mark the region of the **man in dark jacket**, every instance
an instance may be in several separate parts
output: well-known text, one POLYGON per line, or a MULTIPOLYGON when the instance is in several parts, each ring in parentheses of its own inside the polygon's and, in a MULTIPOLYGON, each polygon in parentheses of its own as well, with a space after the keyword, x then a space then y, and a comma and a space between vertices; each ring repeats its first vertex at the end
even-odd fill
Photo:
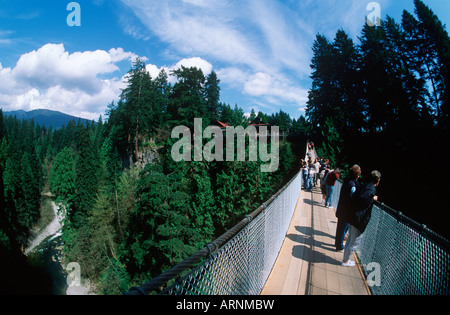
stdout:
POLYGON ((335 243, 336 251, 343 251, 344 247, 343 245, 344 241, 344 237, 348 230, 348 216, 352 209, 352 197, 358 187, 360 186, 358 180, 361 174, 361 168, 357 165, 355 165, 349 169, 349 174, 344 181, 340 192, 340 196, 337 208, 336 215, 338 220, 335 238, 335 243))
POLYGON ((342 263, 343 266, 354 266, 355 262, 349 259, 358 246, 363 236, 363 234, 370 220, 372 208, 374 200, 377 200, 376 191, 381 179, 381 175, 379 171, 373 171, 370 175, 370 182, 363 186, 357 189, 352 198, 352 207, 353 211, 350 212, 347 217, 349 226, 348 237, 347 241, 345 245, 343 262, 342 263))

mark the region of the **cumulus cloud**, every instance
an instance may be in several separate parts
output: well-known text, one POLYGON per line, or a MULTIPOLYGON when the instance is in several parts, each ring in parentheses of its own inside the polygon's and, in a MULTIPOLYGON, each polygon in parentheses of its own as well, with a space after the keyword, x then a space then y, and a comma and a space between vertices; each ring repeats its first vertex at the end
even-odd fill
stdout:
POLYGON ((107 52, 102 50, 81 52, 77 52, 70 54, 67 52, 62 44, 47 44, 39 49, 23 55, 20 58, 12 72, 12 76, 19 85, 27 85, 41 89, 47 89, 56 85, 60 85, 66 89, 71 90, 79 89, 90 94, 94 94, 100 92, 102 86, 96 76, 102 74, 113 73, 119 69, 112 60, 112 56, 107 52))
POLYGON ((173 76, 170 76, 171 71, 178 69, 182 66, 187 67, 185 68, 195 67, 201 70, 205 76, 209 75, 213 69, 213 65, 207 61, 199 57, 195 57, 191 58, 185 58, 181 60, 175 64, 171 66, 165 66, 159 67, 155 65, 151 64, 146 64, 146 69, 150 74, 152 78, 156 78, 163 69, 169 75, 169 79, 168 79, 170 83, 175 83, 177 79, 173 76))
POLYGON ((182 68, 180 67, 183 66, 187 68, 194 67, 198 68, 202 71, 204 75, 208 75, 212 72, 213 68, 212 64, 207 61, 203 59, 198 57, 193 57, 195 58, 187 58, 183 59, 176 64, 173 68, 174 69, 182 68))
MULTIPOLYGON (((122 48, 113 48, 108 51, 100 50, 69 53, 62 44, 46 44, 40 48, 22 55, 14 68, 4 68, 0 62, 0 106, 5 111, 22 109, 27 111, 37 109, 52 109, 84 118, 95 119, 104 114, 107 106, 110 102, 118 99, 122 91, 126 86, 126 74, 120 73, 118 63, 124 61, 132 62, 138 57, 135 53, 126 51, 122 48)), ((200 68, 206 76, 214 69, 211 63, 199 57, 183 59, 173 65, 160 67, 149 63, 146 67, 152 78, 156 78, 163 68, 168 75, 173 70, 183 66, 200 68)), ((168 77, 171 82, 175 82, 175 77, 168 77)), ((144 61, 149 60, 144 57, 139 57, 144 61)))
POLYGON ((95 119, 105 112, 107 104, 118 98, 125 85, 123 76, 117 76, 119 68, 117 63, 126 60, 132 60, 137 57, 134 53, 126 52, 121 48, 114 48, 108 51, 100 50, 69 53, 62 44, 47 44, 40 48, 22 55, 14 68, 0 68, 0 103, 4 110, 13 110, 18 109, 31 110, 39 108, 58 110, 70 114, 95 119), (108 75, 109 79, 101 78, 108 75))
POLYGON ((114 62, 119 62, 124 60, 128 60, 132 61, 136 59, 138 56, 142 61, 146 61, 149 59, 146 57, 141 57, 131 52, 125 52, 123 48, 119 47, 120 48, 114 48, 110 49, 108 53, 111 57, 111 61, 114 62))

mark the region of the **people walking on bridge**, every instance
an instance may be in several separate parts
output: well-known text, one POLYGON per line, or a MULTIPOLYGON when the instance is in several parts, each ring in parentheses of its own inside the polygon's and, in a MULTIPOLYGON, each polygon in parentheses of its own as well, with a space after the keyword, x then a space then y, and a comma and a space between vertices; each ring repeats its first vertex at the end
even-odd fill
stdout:
POLYGON ((361 169, 359 165, 355 165, 349 169, 349 174, 345 179, 342 186, 339 200, 336 211, 336 216, 338 220, 335 238, 335 243, 336 251, 344 251, 344 238, 348 230, 348 215, 352 210, 352 197, 357 189, 360 185, 358 181, 361 174, 361 169))
POLYGON ((307 177, 308 172, 307 165, 306 161, 302 159, 301 162, 302 181, 302 188, 305 188, 306 190, 307 184, 307 177))
POLYGON ((321 181, 322 200, 322 203, 325 205, 327 193, 326 183, 328 176, 329 175, 331 170, 330 171, 330 166, 331 165, 327 164, 325 165, 325 169, 323 173, 323 177, 321 181))
POLYGON ((315 167, 315 172, 314 183, 314 187, 318 186, 317 185, 317 181, 318 183, 320 169, 321 165, 320 166, 319 158, 316 158, 315 161, 314 165, 315 167))
POLYGON ((340 176, 340 172, 341 172, 339 168, 337 168, 328 174, 326 181, 326 194, 325 207, 333 207, 332 200, 333 200, 334 188, 336 180, 338 180, 340 176))
POLYGON ((352 211, 348 213, 348 221, 349 227, 348 234, 348 238, 345 245, 344 254, 342 265, 345 266, 354 266, 355 262, 349 259, 353 253, 354 253, 360 242, 371 217, 373 202, 378 199, 376 194, 376 190, 379 185, 381 178, 381 173, 375 170, 370 173, 370 182, 358 188, 357 188, 352 198, 352 211))
POLYGON ((314 164, 311 160, 309 160, 308 169, 308 176, 306 190, 308 191, 312 191, 312 189, 316 172, 316 168, 314 164))

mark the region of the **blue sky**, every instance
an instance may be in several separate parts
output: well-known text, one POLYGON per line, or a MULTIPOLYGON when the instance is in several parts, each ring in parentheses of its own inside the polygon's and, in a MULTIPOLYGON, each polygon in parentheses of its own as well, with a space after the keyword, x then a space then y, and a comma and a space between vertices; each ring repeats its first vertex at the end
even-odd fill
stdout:
MULTIPOLYGON (((297 118, 304 113, 308 91, 311 85, 310 75, 311 49, 316 34, 322 33, 332 40, 337 31, 342 28, 357 42, 366 16, 371 13, 366 9, 371 0, 138 0, 78 0, 81 10, 81 26, 68 27, 66 20, 71 11, 67 11, 68 0, 0 0, 0 106, 5 110, 48 108, 87 118, 95 119, 104 112, 110 102, 117 99, 126 83, 124 77, 135 57, 139 56, 146 61, 148 70, 154 77, 163 68, 168 71, 182 65, 199 67, 206 73, 215 70, 221 81, 221 100, 231 105, 236 104, 248 113, 252 108, 269 114, 282 110, 297 118)), ((382 18, 389 14, 400 24, 403 8, 413 13, 413 0, 379 0, 382 18)), ((450 25, 450 0, 424 0, 446 25, 450 25)))

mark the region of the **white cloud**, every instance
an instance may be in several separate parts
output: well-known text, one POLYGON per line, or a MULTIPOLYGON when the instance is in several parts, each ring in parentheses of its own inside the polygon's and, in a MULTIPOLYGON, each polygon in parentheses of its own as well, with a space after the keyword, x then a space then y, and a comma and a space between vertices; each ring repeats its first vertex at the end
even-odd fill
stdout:
POLYGON ((183 59, 176 64, 173 68, 174 69, 182 68, 180 67, 183 66, 187 68, 194 67, 198 68, 202 71, 205 76, 210 74, 213 70, 213 66, 207 61, 199 57, 196 57, 192 58, 183 59))
POLYGON ((286 79, 276 78, 266 73, 259 72, 254 75, 250 76, 248 80, 244 85, 244 93, 253 96, 261 96, 266 99, 269 103, 281 105, 286 104, 296 104, 296 106, 301 107, 306 104, 308 92, 304 89, 297 87, 286 79))
MULTIPOLYGON (((164 68, 159 68, 155 65, 151 64, 146 64, 146 69, 148 73, 149 73, 152 78, 153 79, 157 77, 162 69, 164 68)), ((167 73, 167 70, 166 71, 167 73)))
POLYGON ((204 0, 182 0, 182 2, 186 3, 191 4, 202 7, 206 7, 211 4, 212 1, 204 0))
POLYGON ((116 63, 125 60, 131 60, 137 56, 133 53, 126 52, 121 48, 113 48, 107 52, 102 50, 68 53, 62 44, 47 44, 38 49, 21 56, 14 68, 0 68, 0 103, 5 111, 19 109, 30 110, 41 108, 57 110, 74 115, 84 115, 81 117, 96 119, 100 114, 104 114, 107 104, 117 99, 125 85, 123 77, 114 76, 119 69, 116 63), (104 79, 106 75, 110 79, 104 79))
POLYGON ((168 76, 169 75, 168 81, 172 84, 176 82, 176 78, 170 75, 172 70, 180 69, 182 65, 187 68, 195 67, 201 70, 205 76, 209 75, 212 72, 213 68, 212 64, 205 60, 199 57, 195 57, 191 58, 186 58, 181 60, 175 64, 171 66, 165 66, 159 67, 153 64, 146 64, 146 69, 150 74, 153 79, 157 77, 163 68, 168 76))
POLYGON ((244 86, 244 90, 247 94, 255 96, 260 96, 268 93, 271 88, 273 84, 273 77, 265 73, 264 73, 259 72, 252 76, 252 77, 244 86))
POLYGON ((233 88, 242 88, 242 86, 248 81, 249 73, 240 68, 236 67, 228 67, 226 68, 218 69, 217 74, 222 83, 224 83, 233 88))
MULTIPOLYGON (((125 60, 128 60, 132 62, 139 56, 134 53, 130 52, 126 52, 120 47, 118 48, 114 48, 110 49, 108 53, 111 56, 111 60, 113 63, 118 62, 125 60)), ((148 59, 149 58, 143 57, 139 58, 143 61, 147 61, 148 59)))
MULTIPOLYGON (((186 0, 182 2, 171 0, 166 1, 122 0, 138 17, 143 25, 163 41, 168 43, 178 51, 185 55, 199 55, 216 60, 245 64, 254 67, 263 67, 259 54, 259 49, 253 45, 253 41, 239 30, 239 24, 234 14, 238 2, 231 3, 225 0, 217 1, 186 0)), ((239 12, 246 13, 245 7, 239 12)))
MULTIPOLYGON (((0 63, 0 105, 4 111, 22 109, 27 110, 42 109, 50 109, 90 119, 96 119, 105 113, 107 104, 119 98, 122 89, 126 87, 126 75, 120 74, 117 63, 127 60, 131 62, 138 56, 131 52, 127 52, 122 48, 113 48, 108 51, 100 50, 68 53, 62 44, 47 44, 40 48, 22 55, 14 68, 4 68, 0 63)), ((171 66, 158 67, 152 64, 147 64, 146 69, 155 79, 163 68, 168 74, 182 65, 186 67, 196 67, 202 70, 205 75, 211 73, 213 66, 207 61, 198 57, 183 59, 171 66)), ((176 82, 174 77, 169 77, 172 83, 176 82)), ((139 57, 145 61, 146 57, 139 57)))
POLYGON ((66 89, 71 90, 80 90, 92 94, 98 93, 102 88, 97 76, 103 74, 113 73, 120 70, 115 64, 111 55, 107 52, 102 50, 81 52, 77 52, 70 54, 67 52, 62 44, 47 44, 39 49, 25 54, 21 56, 16 66, 12 71, 12 75, 16 82, 22 85, 28 86, 40 89, 47 89, 56 85, 60 85, 66 89))

